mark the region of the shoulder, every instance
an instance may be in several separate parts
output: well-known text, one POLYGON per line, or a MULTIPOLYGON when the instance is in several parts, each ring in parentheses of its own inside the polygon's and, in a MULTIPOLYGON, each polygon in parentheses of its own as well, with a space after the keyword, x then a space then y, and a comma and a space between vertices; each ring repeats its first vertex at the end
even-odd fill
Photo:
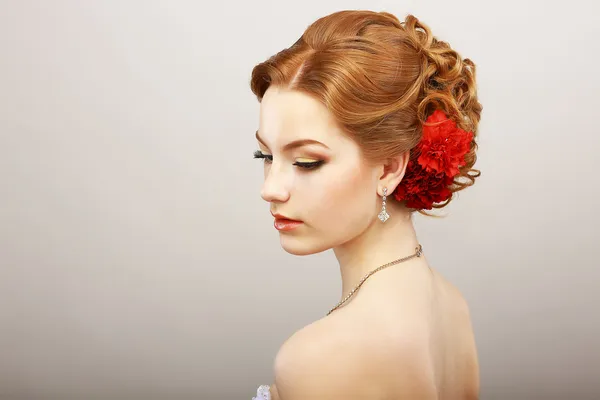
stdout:
POLYGON ((442 305, 446 314, 450 313, 460 322, 466 322, 470 327, 471 319, 471 314, 469 305, 462 293, 457 287, 438 272, 432 269, 434 280, 433 279, 434 288, 433 292, 438 294, 434 296, 434 302, 436 302, 438 306, 442 305))
POLYGON ((370 325, 356 319, 337 318, 320 320, 298 331, 284 343, 275 360, 275 382, 280 400, 359 399, 422 399, 435 398, 434 378, 429 356, 427 336, 417 328, 400 330, 370 325))

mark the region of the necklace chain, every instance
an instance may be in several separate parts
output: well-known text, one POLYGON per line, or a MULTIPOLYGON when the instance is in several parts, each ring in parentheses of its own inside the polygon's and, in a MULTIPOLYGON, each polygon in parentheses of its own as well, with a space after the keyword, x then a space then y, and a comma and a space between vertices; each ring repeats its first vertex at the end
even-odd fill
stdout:
POLYGON ((415 250, 414 254, 400 258, 391 262, 385 264, 371 271, 363 277, 357 286, 341 301, 326 314, 328 315, 337 309, 352 297, 354 294, 370 276, 379 271, 390 266, 404 262, 416 257, 420 257, 423 253, 422 246, 419 244, 415 250))

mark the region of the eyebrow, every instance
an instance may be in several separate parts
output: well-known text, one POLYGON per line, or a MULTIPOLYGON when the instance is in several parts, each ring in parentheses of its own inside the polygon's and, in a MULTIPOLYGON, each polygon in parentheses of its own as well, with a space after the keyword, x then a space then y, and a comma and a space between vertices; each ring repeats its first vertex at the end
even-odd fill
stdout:
MULTIPOLYGON (((285 151, 301 147, 307 145, 311 144, 315 144, 320 145, 328 149, 329 149, 329 147, 321 142, 311 139, 300 139, 291 142, 287 144, 283 147, 283 151, 285 151)), ((258 131, 256 131, 256 135, 255 135, 257 140, 266 147, 268 147, 264 141, 260 138, 258 131)))

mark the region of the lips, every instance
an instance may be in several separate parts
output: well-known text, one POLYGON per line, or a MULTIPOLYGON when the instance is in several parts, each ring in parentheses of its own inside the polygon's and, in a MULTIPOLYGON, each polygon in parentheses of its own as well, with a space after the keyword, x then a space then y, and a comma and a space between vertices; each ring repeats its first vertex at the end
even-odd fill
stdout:
POLYGON ((304 223, 301 221, 292 220, 283 218, 275 218, 274 222, 274 226, 277 230, 282 231, 289 231, 296 228, 302 224, 304 223))
POLYGON ((304 222, 298 220, 294 220, 280 214, 271 212, 275 219, 274 226, 277 230, 282 231, 288 231, 293 229, 297 227, 304 222))

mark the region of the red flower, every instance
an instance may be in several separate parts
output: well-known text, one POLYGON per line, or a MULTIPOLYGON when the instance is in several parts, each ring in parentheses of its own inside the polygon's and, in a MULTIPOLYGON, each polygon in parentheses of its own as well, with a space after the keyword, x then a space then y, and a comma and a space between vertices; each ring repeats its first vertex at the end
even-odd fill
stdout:
POLYGON ((428 124, 423 126, 423 136, 419 145, 420 151, 420 155, 418 159, 419 164, 429 172, 443 172, 449 176, 456 176, 459 172, 458 167, 465 165, 464 155, 469 151, 473 137, 472 132, 467 132, 457 127, 455 122, 447 117, 441 110, 436 110, 427 120, 428 124))
POLYGON ((448 199, 452 194, 448 187, 453 182, 453 178, 441 173, 435 174, 429 173, 419 164, 411 159, 408 164, 406 173, 402 181, 394 193, 395 198, 400 201, 405 200, 407 207, 417 209, 432 209, 433 203, 440 203, 448 199))
POLYGON ((444 202, 453 195, 449 187, 453 183, 453 179, 459 172, 458 167, 465 165, 465 156, 470 149, 473 133, 465 131, 457 127, 455 122, 447 118, 441 110, 436 110, 427 120, 427 125, 423 125, 423 137, 413 154, 416 159, 411 159, 407 166, 407 170, 403 179, 394 192, 394 197, 400 201, 404 201, 407 207, 417 209, 432 209, 433 204, 444 202))

